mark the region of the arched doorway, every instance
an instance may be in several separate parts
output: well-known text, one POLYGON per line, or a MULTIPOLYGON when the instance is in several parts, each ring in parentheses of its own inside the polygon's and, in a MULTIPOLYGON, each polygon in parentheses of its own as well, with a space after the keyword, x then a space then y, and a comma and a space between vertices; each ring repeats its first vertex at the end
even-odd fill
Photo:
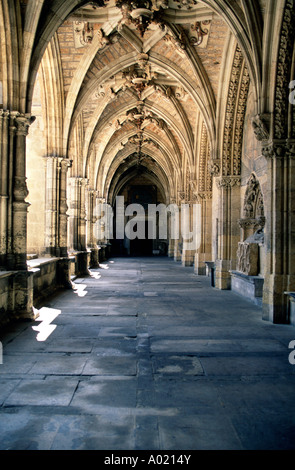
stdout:
POLYGON ((111 186, 113 194, 111 204, 113 208, 114 218, 114 237, 112 241, 112 253, 117 256, 159 256, 167 255, 168 247, 168 230, 167 236, 163 238, 163 234, 159 229, 159 214, 155 212, 158 206, 166 204, 165 192, 159 179, 151 167, 153 165, 156 170, 156 163, 151 159, 145 156, 140 163, 137 155, 131 155, 128 160, 128 168, 123 169, 125 162, 119 167, 113 179, 111 186), (119 216, 125 217, 121 224, 124 224, 124 238, 117 236, 117 225, 119 216), (152 215, 151 208, 154 209, 152 215))

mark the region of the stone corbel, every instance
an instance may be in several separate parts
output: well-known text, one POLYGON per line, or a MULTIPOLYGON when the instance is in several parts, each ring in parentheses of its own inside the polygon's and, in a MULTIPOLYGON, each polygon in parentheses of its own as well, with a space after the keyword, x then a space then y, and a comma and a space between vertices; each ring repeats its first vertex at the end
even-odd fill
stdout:
POLYGON ((186 195, 185 191, 178 191, 178 199, 180 203, 185 203, 185 199, 186 195))
POLYGON ((268 141, 270 137, 270 125, 271 115, 269 114, 258 114, 252 118, 252 124, 253 130, 257 140, 261 142, 264 141, 268 141))
POLYGON ((214 177, 218 177, 220 174, 220 166, 221 168, 220 160, 218 159, 213 159, 208 162, 208 169, 210 174, 214 177))
POLYGON ((24 114, 16 112, 14 116, 14 121, 15 125, 16 135, 27 136, 28 134, 29 128, 32 123, 36 120, 36 117, 29 114, 24 114))
POLYGON ((264 218, 266 217, 261 217, 257 218, 243 218, 239 220, 239 224, 241 228, 245 230, 246 229, 250 228, 254 231, 260 230, 264 228, 266 219, 264 218))

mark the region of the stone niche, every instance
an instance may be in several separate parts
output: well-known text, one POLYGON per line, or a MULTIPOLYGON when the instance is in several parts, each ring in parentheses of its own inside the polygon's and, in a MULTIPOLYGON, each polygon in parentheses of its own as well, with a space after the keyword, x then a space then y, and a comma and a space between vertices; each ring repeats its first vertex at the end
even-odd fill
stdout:
POLYGON ((238 243, 237 258, 237 270, 231 272, 232 282, 232 290, 233 290, 245 296, 250 300, 257 304, 261 305, 262 301, 262 295, 264 279, 263 277, 264 261, 264 229, 265 223, 263 197, 258 179, 253 173, 248 180, 245 196, 243 211, 243 217, 239 222, 242 233, 242 241, 238 243))

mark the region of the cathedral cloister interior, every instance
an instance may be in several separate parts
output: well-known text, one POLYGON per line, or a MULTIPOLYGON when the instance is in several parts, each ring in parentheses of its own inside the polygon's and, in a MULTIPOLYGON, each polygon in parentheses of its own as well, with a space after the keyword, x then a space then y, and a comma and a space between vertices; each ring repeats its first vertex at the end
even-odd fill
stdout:
POLYGON ((56 292, 73 289, 73 280, 86 277, 111 259, 169 259, 177 269, 191 269, 196 279, 209 278, 212 292, 237 293, 255 307, 264 323, 278 326, 295 324, 295 95, 295 8, 293 0, 33 0, 0 0, 0 323, 2 328, 17 320, 37 320, 39 305, 56 292), (173 236, 173 224, 181 220, 184 206, 192 217, 194 206, 199 208, 197 245, 187 244, 181 232, 173 236), (143 222, 145 237, 116 236, 120 211, 125 226, 135 213, 126 211, 133 203, 144 209, 133 229, 143 222), (161 217, 155 218, 154 237, 147 237, 149 226, 146 206, 159 205, 176 209, 176 216, 169 212, 166 236, 160 232, 161 217), (108 226, 107 211, 113 214, 111 232, 108 226))

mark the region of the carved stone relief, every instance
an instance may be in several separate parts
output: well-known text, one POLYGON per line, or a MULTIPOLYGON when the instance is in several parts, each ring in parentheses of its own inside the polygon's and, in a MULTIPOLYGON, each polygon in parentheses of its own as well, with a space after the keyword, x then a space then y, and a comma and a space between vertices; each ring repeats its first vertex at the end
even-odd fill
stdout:
POLYGON ((247 187, 244 200, 243 213, 243 218, 248 219, 250 218, 255 219, 259 219, 264 218, 264 208, 263 197, 258 179, 256 177, 253 173, 248 180, 247 187))
POLYGON ((240 242, 238 246, 237 259, 237 267, 238 271, 249 276, 254 276, 258 275, 258 248, 259 250, 258 244, 252 243, 240 242))
POLYGON ((263 231, 265 223, 263 197, 258 179, 256 177, 253 173, 248 180, 244 201, 243 212, 243 217, 239 222, 240 226, 243 230, 243 238, 247 239, 239 243, 237 254, 237 270, 242 273, 251 276, 257 276, 259 273, 259 253, 260 247, 264 242, 264 233, 263 231))

